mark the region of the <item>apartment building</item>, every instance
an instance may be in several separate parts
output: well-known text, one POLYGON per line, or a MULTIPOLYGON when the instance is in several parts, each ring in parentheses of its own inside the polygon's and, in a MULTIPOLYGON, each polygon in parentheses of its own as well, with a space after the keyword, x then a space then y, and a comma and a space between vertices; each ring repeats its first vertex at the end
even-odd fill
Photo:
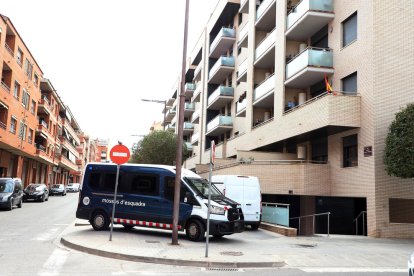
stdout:
POLYGON ((61 100, 50 80, 43 78, 43 73, 39 66, 10 20, 5 16, 1 16, 0 23, 0 61, 2 65, 1 70, 0 105, 0 176, 20 177, 25 185, 32 183, 43 183, 47 184, 75 182, 79 182, 80 172, 75 160, 80 157, 76 148, 80 142, 78 135, 80 128, 69 108, 61 100))
MULTIPOLYGON (((330 212, 330 232, 338 234, 365 234, 375 237, 414 237, 414 180, 391 177, 386 174, 383 163, 383 151, 388 128, 398 111, 414 100, 414 94, 409 88, 414 85, 414 58, 412 50, 414 43, 413 19, 414 2, 404 2, 405 8, 395 1, 315 0, 290 1, 284 0, 221 0, 218 4, 188 58, 185 79, 184 141, 192 145, 192 157, 185 160, 185 166, 207 177, 206 166, 209 162, 211 140, 216 144, 216 160, 213 173, 254 175, 260 178, 263 201, 290 204, 290 217, 302 216, 330 212)), ((169 129, 176 130, 180 89, 177 84, 164 110, 169 129)), ((301 234, 326 232, 328 222, 326 216, 302 221, 301 234)), ((297 220, 291 220, 291 227, 299 227, 297 220)))

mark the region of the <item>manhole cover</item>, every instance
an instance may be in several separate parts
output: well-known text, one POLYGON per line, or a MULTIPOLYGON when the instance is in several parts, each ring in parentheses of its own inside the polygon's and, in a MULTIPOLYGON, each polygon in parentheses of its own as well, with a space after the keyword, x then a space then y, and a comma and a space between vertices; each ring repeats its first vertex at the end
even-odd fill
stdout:
POLYGON ((146 243, 160 243, 160 241, 157 241, 145 240, 146 243))
POLYGON ((297 244, 297 246, 305 248, 312 248, 316 247, 316 244, 297 244))
POLYGON ((243 254, 242 252, 230 251, 226 251, 224 252, 220 252, 221 255, 232 256, 242 256, 243 254))

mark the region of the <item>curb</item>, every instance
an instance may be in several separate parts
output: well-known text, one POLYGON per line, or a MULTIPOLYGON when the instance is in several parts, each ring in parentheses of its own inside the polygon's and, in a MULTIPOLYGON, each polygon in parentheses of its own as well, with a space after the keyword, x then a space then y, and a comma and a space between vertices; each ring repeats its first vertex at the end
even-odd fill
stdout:
POLYGON ((174 259, 169 259, 152 257, 131 255, 100 250, 88 247, 73 243, 67 240, 63 237, 61 237, 60 242, 63 245, 69 248, 79 251, 98 256, 116 259, 130 261, 148 263, 153 263, 167 265, 184 266, 201 267, 212 268, 210 267, 218 268, 267 268, 282 267, 286 265, 285 261, 279 262, 221 262, 201 261, 197 261, 174 259))

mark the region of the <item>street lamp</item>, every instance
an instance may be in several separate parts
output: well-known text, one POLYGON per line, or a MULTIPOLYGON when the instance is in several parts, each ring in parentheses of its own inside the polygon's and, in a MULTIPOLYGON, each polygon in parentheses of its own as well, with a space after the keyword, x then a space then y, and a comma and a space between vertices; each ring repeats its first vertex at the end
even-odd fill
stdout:
POLYGON ((146 99, 141 99, 141 101, 149 102, 160 103, 164 104, 164 122, 163 120, 164 129, 165 131, 166 117, 166 105, 167 101, 166 100, 162 100, 146 99))

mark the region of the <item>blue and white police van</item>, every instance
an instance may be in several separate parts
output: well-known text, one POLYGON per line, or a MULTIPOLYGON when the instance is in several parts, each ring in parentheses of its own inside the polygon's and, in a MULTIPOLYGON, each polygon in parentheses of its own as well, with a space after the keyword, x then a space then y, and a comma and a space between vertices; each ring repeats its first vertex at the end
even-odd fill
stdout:
MULTIPOLYGON (((174 188, 175 182, 175 167, 171 166, 159 165, 125 164, 120 167, 114 222, 116 224, 120 224, 129 229, 135 226, 150 227, 165 229, 172 229, 174 188)), ((88 220, 95 230, 105 230, 109 228, 113 205, 117 166, 113 164, 97 163, 89 163, 85 167, 76 215, 77 218, 88 220)), ((186 169, 182 169, 181 189, 179 214, 178 229, 185 232, 188 239, 194 241, 200 241, 205 237, 207 217, 208 195, 208 182, 196 174, 186 169)), ((244 231, 244 224, 243 215, 239 204, 223 195, 212 184, 211 193, 210 226, 209 234, 218 237, 244 231)))

